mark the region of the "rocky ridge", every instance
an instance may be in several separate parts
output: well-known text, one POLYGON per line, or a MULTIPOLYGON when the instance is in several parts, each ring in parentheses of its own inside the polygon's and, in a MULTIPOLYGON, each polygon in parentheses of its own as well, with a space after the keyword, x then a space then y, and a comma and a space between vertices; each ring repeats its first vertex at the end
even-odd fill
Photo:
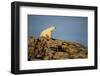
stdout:
POLYGON ((36 60, 52 60, 67 59, 80 59, 87 58, 88 55, 87 48, 82 45, 82 44, 75 42, 66 41, 57 39, 53 39, 53 38, 51 39, 43 37, 38 38, 36 39, 35 37, 31 36, 29 37, 28 38, 28 59, 29 61, 36 60))

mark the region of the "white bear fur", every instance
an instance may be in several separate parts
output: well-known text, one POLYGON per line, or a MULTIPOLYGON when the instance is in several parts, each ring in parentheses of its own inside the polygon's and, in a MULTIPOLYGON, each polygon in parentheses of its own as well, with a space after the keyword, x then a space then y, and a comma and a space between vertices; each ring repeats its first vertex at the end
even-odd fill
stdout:
POLYGON ((51 38, 52 31, 53 32, 56 28, 53 26, 51 26, 45 29, 41 32, 40 37, 46 37, 51 38))

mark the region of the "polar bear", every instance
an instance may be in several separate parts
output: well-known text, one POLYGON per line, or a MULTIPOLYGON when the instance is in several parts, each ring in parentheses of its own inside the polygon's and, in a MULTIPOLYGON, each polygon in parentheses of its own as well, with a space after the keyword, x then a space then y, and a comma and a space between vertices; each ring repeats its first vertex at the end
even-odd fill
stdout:
POLYGON ((57 28, 53 26, 51 26, 45 29, 41 32, 40 37, 44 37, 51 38, 51 36, 52 32, 57 28))

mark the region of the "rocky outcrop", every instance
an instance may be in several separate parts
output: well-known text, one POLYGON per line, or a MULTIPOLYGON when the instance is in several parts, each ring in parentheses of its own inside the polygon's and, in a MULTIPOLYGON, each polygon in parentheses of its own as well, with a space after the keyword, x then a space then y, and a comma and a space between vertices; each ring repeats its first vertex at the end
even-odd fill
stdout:
POLYGON ((65 41, 57 39, 51 39, 43 37, 41 37, 37 39, 34 37, 30 36, 29 38, 28 36, 28 59, 29 61, 36 60, 51 60, 66 59, 78 59, 82 58, 80 59, 85 58, 87 58, 88 54, 87 48, 80 44, 80 43, 65 41))

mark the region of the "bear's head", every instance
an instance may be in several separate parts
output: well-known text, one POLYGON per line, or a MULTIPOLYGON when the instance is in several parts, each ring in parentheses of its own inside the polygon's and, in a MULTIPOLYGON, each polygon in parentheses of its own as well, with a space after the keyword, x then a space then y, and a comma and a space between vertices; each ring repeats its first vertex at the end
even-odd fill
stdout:
POLYGON ((53 26, 50 26, 48 29, 52 32, 53 31, 57 28, 53 26))

